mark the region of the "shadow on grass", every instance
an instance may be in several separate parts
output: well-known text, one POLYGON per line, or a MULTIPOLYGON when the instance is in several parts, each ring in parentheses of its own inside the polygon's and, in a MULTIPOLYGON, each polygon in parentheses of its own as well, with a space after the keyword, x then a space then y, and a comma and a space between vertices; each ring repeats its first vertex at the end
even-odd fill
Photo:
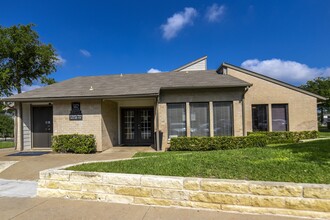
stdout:
POLYGON ((324 164, 329 164, 330 166, 330 140, 319 140, 317 141, 306 142, 304 143, 290 144, 279 146, 277 146, 273 147, 273 148, 290 150, 296 157, 299 161, 304 162, 310 162, 324 164))

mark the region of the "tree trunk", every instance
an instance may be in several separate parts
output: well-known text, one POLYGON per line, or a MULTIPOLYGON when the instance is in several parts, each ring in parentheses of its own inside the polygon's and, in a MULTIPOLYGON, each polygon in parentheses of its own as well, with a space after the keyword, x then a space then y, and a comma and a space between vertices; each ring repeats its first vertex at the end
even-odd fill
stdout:
POLYGON ((22 88, 21 82, 21 78, 18 77, 19 75, 19 73, 17 74, 18 80, 17 78, 14 84, 18 94, 20 94, 22 91, 21 86, 22 88))
POLYGON ((320 111, 321 109, 320 116, 320 121, 323 126, 324 120, 324 109, 322 106, 321 108, 320 111))

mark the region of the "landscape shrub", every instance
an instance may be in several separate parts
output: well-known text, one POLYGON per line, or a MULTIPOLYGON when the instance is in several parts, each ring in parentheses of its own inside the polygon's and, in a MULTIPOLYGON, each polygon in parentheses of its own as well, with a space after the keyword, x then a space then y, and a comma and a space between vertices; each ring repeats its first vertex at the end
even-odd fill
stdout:
POLYGON ((253 136, 237 137, 228 136, 206 137, 183 137, 171 138, 170 145, 170 149, 168 150, 175 151, 200 151, 219 150, 236 149, 240 148, 257 147, 265 147, 267 142, 265 135, 251 135, 253 136))
POLYGON ((96 143, 94 135, 73 134, 69 134, 65 135, 61 135, 53 136, 52 139, 52 148, 55 152, 66 153, 67 153, 87 154, 96 152, 96 143))
POLYGON ((11 115, 1 114, 0 112, 0 137, 5 139, 5 141, 7 137, 13 137, 14 135, 14 120, 12 116, 11 115))
POLYGON ((248 136, 263 135, 267 137, 267 144, 271 144, 290 143, 296 143, 300 141, 300 140, 309 139, 313 139, 318 138, 318 131, 305 131, 291 132, 287 131, 281 132, 274 132, 261 131, 257 132, 248 132, 248 136))

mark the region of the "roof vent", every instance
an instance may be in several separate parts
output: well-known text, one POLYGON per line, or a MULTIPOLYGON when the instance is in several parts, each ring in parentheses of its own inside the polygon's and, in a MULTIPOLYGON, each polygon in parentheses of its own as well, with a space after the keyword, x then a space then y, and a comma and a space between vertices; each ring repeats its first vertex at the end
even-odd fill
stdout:
POLYGON ((92 86, 91 86, 89 90, 92 91, 94 90, 92 86))

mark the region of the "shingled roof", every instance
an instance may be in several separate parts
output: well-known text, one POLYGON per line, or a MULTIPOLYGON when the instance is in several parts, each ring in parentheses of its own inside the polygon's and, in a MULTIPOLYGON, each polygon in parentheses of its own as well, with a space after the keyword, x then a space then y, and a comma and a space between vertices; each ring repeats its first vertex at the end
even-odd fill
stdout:
POLYGON ((100 76, 78 77, 57 83, 44 87, 9 97, 4 99, 4 101, 21 101, 44 100, 66 99, 75 98, 100 98, 146 96, 157 96, 161 90, 170 89, 201 88, 213 88, 236 87, 242 87, 251 86, 251 84, 232 76, 219 74, 215 71, 205 70, 207 71, 171 72, 136 74, 130 74, 108 75, 100 76))

